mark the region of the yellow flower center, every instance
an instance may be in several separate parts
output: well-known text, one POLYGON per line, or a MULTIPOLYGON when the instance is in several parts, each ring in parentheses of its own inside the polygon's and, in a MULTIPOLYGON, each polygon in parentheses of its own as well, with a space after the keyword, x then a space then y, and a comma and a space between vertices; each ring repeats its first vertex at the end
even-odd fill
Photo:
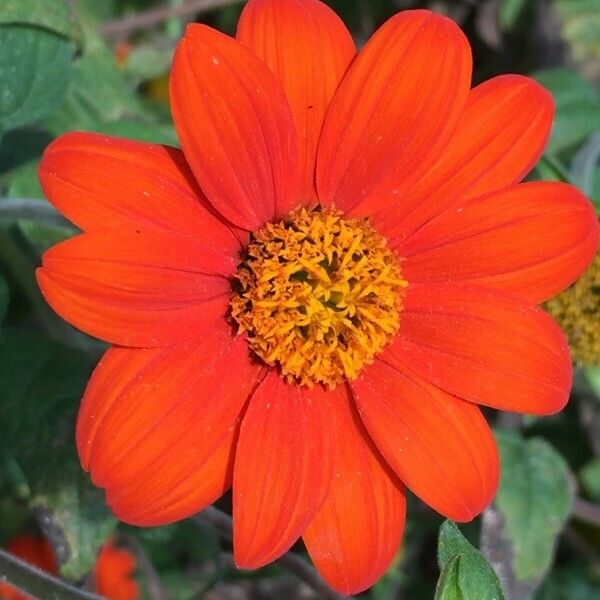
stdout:
POLYGON ((546 302, 545 309, 555 318, 566 333, 574 362, 581 366, 600 366, 600 254, 595 257, 589 268, 575 283, 562 293, 546 302))
POLYGON ((356 378, 364 366, 373 362, 374 357, 398 330, 404 290, 408 283, 402 278, 399 261, 384 239, 366 220, 342 218, 341 213, 334 210, 309 210, 302 208, 294 211, 281 221, 268 224, 253 234, 237 273, 231 302, 232 316, 238 324, 240 333, 247 332, 249 343, 254 352, 267 364, 278 367, 286 380, 311 387, 318 382, 332 388, 342 380, 356 378))

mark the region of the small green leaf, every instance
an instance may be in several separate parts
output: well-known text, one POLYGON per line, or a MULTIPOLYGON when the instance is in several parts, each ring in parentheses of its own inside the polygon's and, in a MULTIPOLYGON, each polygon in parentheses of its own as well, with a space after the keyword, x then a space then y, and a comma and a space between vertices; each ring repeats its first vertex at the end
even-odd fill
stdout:
POLYGON ((54 111, 64 100, 71 75, 71 59, 74 49, 73 44, 64 38, 42 29, 16 25, 0 25, 0 131, 12 129, 39 120, 54 111))
POLYGON ((0 10, 0 24, 27 25, 43 28, 53 33, 58 34, 79 44, 82 40, 82 33, 74 12, 64 0, 3 0, 0 10))
POLYGON ((99 549, 114 529, 115 521, 106 508, 101 491, 93 488, 80 468, 75 449, 74 424, 78 404, 92 367, 90 360, 83 354, 69 349, 47 338, 30 332, 8 329, 0 335, 0 386, 4 398, 0 406, 0 436, 22 469, 30 489, 28 503, 35 512, 46 536, 52 541, 61 565, 61 574, 72 579, 78 579, 92 567, 99 549))
POLYGON ((435 600, 504 600, 504 595, 498 577, 481 553, 470 544, 462 534, 454 522, 446 521, 440 528, 438 543, 438 562, 441 572, 436 591, 435 600))
POLYGON ((547 150, 550 154, 556 154, 574 148, 590 135, 600 128, 600 96, 591 84, 575 71, 563 68, 537 72, 534 76, 537 80, 552 93, 556 104, 556 116, 547 150))
POLYGON ((549 568, 553 559, 556 540, 570 512, 574 494, 567 463, 550 444, 540 438, 524 439, 519 433, 512 431, 497 431, 496 435, 502 467, 500 484, 495 503, 505 520, 504 537, 509 541, 512 551, 512 566, 516 579, 522 581, 540 578, 549 568))

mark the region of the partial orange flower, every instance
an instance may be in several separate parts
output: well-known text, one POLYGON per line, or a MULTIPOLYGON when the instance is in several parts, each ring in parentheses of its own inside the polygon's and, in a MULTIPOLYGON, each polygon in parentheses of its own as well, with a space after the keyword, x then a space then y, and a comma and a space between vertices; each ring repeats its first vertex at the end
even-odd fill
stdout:
MULTIPOLYGON (((54 575, 58 573, 58 568, 54 556, 52 548, 48 541, 40 536, 29 534, 21 534, 9 540, 5 547, 6 551, 28 563, 42 570, 54 575)), ((22 593, 13 587, 6 583, 0 583, 0 599, 7 600, 30 600, 29 596, 22 593)))
POLYGON ((101 550, 95 565, 93 573, 96 592, 110 600, 136 600, 139 596, 139 587, 133 576, 136 566, 136 559, 130 551, 122 548, 117 548, 112 540, 108 540, 101 550))
POLYGON ((534 80, 516 75, 499 76, 471 89, 471 51, 465 37, 453 21, 425 10, 405 11, 387 21, 358 54, 346 27, 327 6, 316 0, 249 0, 244 9, 235 40, 201 24, 190 25, 174 56, 170 84, 171 107, 182 150, 83 133, 66 134, 48 147, 39 170, 48 200, 85 232, 47 251, 37 277, 47 301, 59 314, 85 332, 114 344, 96 368, 84 397, 77 424, 77 444, 82 463, 119 519, 142 527, 172 522, 200 511, 233 486, 234 552, 237 565, 254 569, 279 557, 301 536, 315 565, 334 589, 352 594, 373 585, 389 564, 400 544, 405 518, 404 484, 439 513, 457 521, 470 521, 492 501, 498 482, 498 458, 493 436, 477 404, 531 414, 553 414, 568 402, 572 366, 562 331, 537 305, 568 286, 586 269, 598 246, 599 228, 592 206, 576 188, 559 183, 519 183, 540 157, 553 121, 553 99, 534 80))
MULTIPOLYGON (((127 550, 116 548, 110 539, 102 548, 94 567, 94 591, 110 600, 136 600, 139 596, 139 588, 132 576, 136 566, 135 556, 127 550)), ((6 550, 17 557, 53 575, 58 575, 58 567, 50 544, 44 537, 28 534, 22 534, 15 537, 7 543, 6 550)), ((29 600, 29 596, 20 592, 8 584, 0 584, 0 599, 7 600, 29 600)))

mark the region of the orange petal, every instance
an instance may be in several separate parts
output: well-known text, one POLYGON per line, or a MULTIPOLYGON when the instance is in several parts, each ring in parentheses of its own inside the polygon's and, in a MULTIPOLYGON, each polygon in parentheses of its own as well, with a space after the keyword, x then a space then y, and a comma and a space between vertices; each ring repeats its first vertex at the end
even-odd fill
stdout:
POLYGON ((393 368, 386 364, 387 357, 385 351, 380 359, 366 369, 359 380, 351 383, 361 417, 370 435, 388 463, 404 483, 427 504, 445 516, 460 522, 469 521, 482 511, 492 500, 497 488, 499 473, 498 457, 492 433, 478 407, 445 393, 401 367, 393 368))
POLYGON ((110 539, 102 549, 94 567, 95 592, 111 600, 135 600, 140 596, 139 588, 133 576, 136 565, 135 557, 131 552, 125 549, 116 547, 110 539))
POLYGON ((171 72, 170 95, 173 117, 184 153, 199 183, 212 205, 232 223, 253 231, 274 217, 285 215, 298 201, 298 157, 297 138, 291 111, 280 84, 262 61, 241 43, 204 25, 194 24, 189 26, 175 53, 171 72))
POLYGON ((136 230, 138 231, 111 230, 83 234, 56 245, 44 254, 42 268, 37 271, 38 282, 46 300, 58 314, 87 333, 116 344, 147 347, 165 345, 194 336, 225 313, 230 284, 226 276, 234 272, 237 259, 214 250, 203 241, 160 229, 136 230))
POLYGON ((212 247, 227 249, 233 256, 239 249, 239 243, 228 226, 209 212, 207 201, 196 183, 181 151, 170 147, 137 142, 91 133, 74 132, 61 136, 46 148, 39 169, 39 176, 45 195, 58 210, 76 225, 86 231, 114 228, 137 229, 141 227, 159 227, 209 240, 212 247))
POLYGON ((316 203, 315 176, 315 166, 317 145, 327 110, 342 77, 355 54, 355 47, 350 34, 341 20, 327 5, 317 0, 250 0, 245 6, 238 24, 237 39, 253 50, 267 65, 280 81, 291 108, 298 133, 301 178, 300 199, 308 203, 316 203))
POLYGON ((302 533, 324 499, 331 477, 330 459, 331 409, 326 393, 319 388, 308 390, 285 383, 276 371, 272 370, 253 395, 243 419, 236 451, 233 488, 234 554, 236 565, 243 568, 256 568, 274 560, 289 549, 302 533))
POLYGON ((142 350, 115 348, 109 350, 94 372, 85 394, 77 422, 77 446, 83 466, 89 471, 95 484, 108 490, 107 498, 117 516, 122 520, 133 524, 154 525, 187 516, 211 503, 229 484, 230 461, 227 457, 238 419, 258 376, 259 367, 250 360, 245 339, 241 336, 232 339, 227 323, 200 338, 164 349, 142 350), (191 481, 197 484, 203 476, 207 479, 200 485, 190 486, 191 481))
MULTIPOLYGON (((53 574, 57 574, 58 570, 52 547, 46 539, 36 535, 28 534, 21 534, 12 538, 7 542, 5 547, 6 551, 29 564, 49 573, 53 574)), ((9 584, 0 582, 0 598, 4 600, 31 600, 31 596, 23 593, 9 584)))
POLYGON ((404 239, 443 210, 456 206, 466 199, 493 192, 520 181, 539 159, 548 138, 554 114, 553 100, 549 93, 532 79, 516 75, 506 75, 494 78, 475 87, 470 93, 467 104, 454 133, 441 158, 416 180, 399 182, 393 192, 375 195, 355 211, 356 215, 383 212, 375 217, 375 223, 388 239, 404 239))
POLYGON ((224 440, 206 459, 203 455, 198 463, 186 466, 180 470, 175 469, 162 473, 160 478, 151 478, 144 482, 145 503, 140 505, 139 481, 135 480, 121 487, 107 489, 106 502, 114 513, 120 515, 129 515, 128 522, 140 526, 154 526, 171 523, 187 517, 212 504, 231 487, 236 436, 234 432, 227 434, 224 440))
POLYGON ((440 283, 436 284, 409 284, 399 334, 386 353, 386 357, 393 356, 398 362, 447 392, 465 400, 501 409, 532 414, 552 414, 562 409, 568 400, 571 382, 572 369, 567 343, 561 330, 545 312, 528 304, 513 295, 482 287, 440 283))
POLYGON ((585 270, 597 252, 600 230, 594 207, 576 187, 554 182, 540 182, 517 185, 484 197, 465 201, 458 206, 445 211, 427 223, 397 249, 399 254, 407 259, 403 263, 403 275, 410 282, 430 282, 459 281, 480 284, 513 292, 534 303, 542 302, 573 283, 585 270))
POLYGON ((317 188, 321 202, 348 211, 376 189, 388 189, 407 179, 412 180, 427 169, 445 147, 463 110, 469 90, 472 64, 469 44, 457 25, 447 18, 424 10, 402 12, 389 20, 377 31, 352 64, 335 95, 325 121, 317 156, 317 188))
POLYGON ((324 503, 304 533, 303 538, 309 553, 318 570, 331 587, 343 594, 354 594, 366 589, 378 580, 388 567, 397 551, 401 540, 405 518, 405 499, 401 485, 380 458, 363 426, 346 389, 339 385, 334 392, 330 392, 335 408, 332 425, 335 436, 332 459, 334 474, 329 493, 324 503))

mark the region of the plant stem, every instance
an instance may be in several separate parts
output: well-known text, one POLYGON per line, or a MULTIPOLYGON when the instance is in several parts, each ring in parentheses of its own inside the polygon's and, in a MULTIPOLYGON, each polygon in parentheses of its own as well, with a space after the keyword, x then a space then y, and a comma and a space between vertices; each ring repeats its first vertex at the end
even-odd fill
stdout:
POLYGON ((579 498, 575 498, 572 509, 572 516, 578 520, 595 526, 600 528, 600 506, 594 504, 579 498))
POLYGON ((98 32, 105 37, 126 37, 136 31, 151 28, 174 17, 181 17, 207 11, 232 4, 240 3, 242 0, 188 0, 178 5, 164 6, 133 14, 120 19, 105 22, 100 27, 98 32))
MULTIPOLYGON (((351 597, 343 596, 333 591, 314 569, 304 560, 292 552, 288 552, 274 562, 295 575, 316 592, 320 594, 325 600, 351 600, 351 597)), ((232 539, 233 535, 233 531, 232 520, 230 516, 214 507, 211 506, 192 518, 198 522, 211 524, 224 535, 227 539, 232 539)))
POLYGON ((13 221, 21 219, 30 219, 42 224, 52 226, 68 226, 68 221, 61 216, 52 205, 43 200, 24 198, 5 198, 0 201, 0 221, 4 220, 13 221))
POLYGON ((105 600, 100 596, 87 592, 71 585, 27 563, 0 549, 0 582, 5 582, 34 598, 53 600, 105 600))

